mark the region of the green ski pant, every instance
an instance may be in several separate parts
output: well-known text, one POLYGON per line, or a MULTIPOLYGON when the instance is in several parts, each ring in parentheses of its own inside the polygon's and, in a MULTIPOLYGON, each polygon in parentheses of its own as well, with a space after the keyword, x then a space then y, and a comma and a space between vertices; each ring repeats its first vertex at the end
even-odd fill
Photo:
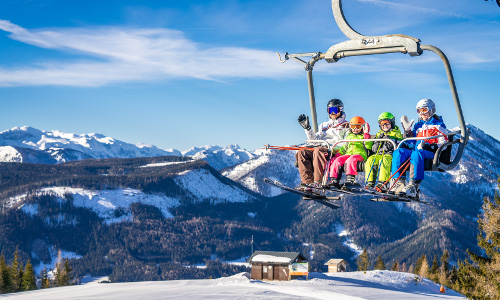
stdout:
POLYGON ((372 155, 366 160, 365 167, 365 178, 366 182, 375 181, 378 172, 379 174, 378 182, 383 182, 387 181, 390 177, 391 170, 392 156, 390 155, 372 155), (380 171, 378 169, 380 163, 380 171), (373 168, 371 172, 370 171, 373 165, 373 168), (370 175, 369 177, 368 179, 368 175, 370 175), (382 161, 382 163, 379 162, 382 161))

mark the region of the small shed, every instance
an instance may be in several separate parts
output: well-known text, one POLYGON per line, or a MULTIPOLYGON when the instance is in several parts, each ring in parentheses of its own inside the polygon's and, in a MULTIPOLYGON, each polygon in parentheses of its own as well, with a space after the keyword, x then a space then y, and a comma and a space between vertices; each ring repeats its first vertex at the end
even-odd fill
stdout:
POLYGON ((347 271, 347 268, 348 264, 345 260, 341 259, 331 259, 324 265, 328 265, 328 273, 343 272, 347 271))
POLYGON ((264 280, 276 280, 287 281, 304 275, 308 276, 309 265, 307 260, 303 255, 298 252, 286 252, 264 251, 255 251, 246 261, 251 265, 251 279, 264 280))

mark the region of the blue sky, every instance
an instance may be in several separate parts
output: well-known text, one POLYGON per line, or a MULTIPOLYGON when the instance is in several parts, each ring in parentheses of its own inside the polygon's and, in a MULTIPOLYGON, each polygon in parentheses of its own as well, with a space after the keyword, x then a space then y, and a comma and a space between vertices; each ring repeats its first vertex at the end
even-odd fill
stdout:
MULTIPOLYGON (((294 61, 279 63, 276 53, 326 52, 331 45, 348 40, 335 24, 329 0, 181 1, 132 1, 2 0, 0 6, 0 131, 26 125, 41 129, 77 133, 98 132, 127 142, 152 144, 162 148, 186 149, 193 146, 238 144, 249 151, 265 144, 286 145, 301 143, 306 138, 296 119, 302 113, 310 115, 306 76, 302 66, 294 61)), ((344 12, 352 28, 365 35, 406 34, 443 50, 451 62, 466 121, 476 126, 500 140, 498 117, 500 108, 500 8, 495 1, 471 0, 343 0, 344 12)), ((397 54, 345 58, 334 64, 321 61, 316 64, 314 74, 319 122, 326 120, 325 104, 332 97, 343 99, 348 118, 359 115, 372 124, 372 134, 377 129, 376 118, 381 112, 390 111, 399 119, 403 114, 416 119, 415 104, 421 98, 432 98, 437 104, 437 110, 449 127, 458 126, 457 119, 443 64, 435 54, 426 51, 420 58, 397 54)))

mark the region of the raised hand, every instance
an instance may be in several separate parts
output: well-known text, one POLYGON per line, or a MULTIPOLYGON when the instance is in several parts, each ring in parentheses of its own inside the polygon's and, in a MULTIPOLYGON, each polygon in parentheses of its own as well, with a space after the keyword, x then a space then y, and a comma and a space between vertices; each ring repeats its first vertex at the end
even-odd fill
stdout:
POLYGON ((401 123, 405 132, 407 131, 411 131, 413 123, 414 123, 414 119, 413 119, 410 121, 409 121, 407 116, 405 115, 404 114, 401 118, 401 123))
POLYGON ((308 116, 307 117, 303 114, 302 114, 298 117, 298 121, 301 126, 305 129, 307 130, 311 129, 308 116))

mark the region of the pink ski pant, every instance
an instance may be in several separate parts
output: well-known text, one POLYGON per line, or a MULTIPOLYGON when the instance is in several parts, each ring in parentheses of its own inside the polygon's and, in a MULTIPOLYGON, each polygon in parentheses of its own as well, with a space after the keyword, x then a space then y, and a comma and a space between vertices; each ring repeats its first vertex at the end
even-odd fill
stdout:
POLYGON ((329 174, 331 178, 337 178, 340 169, 345 163, 346 167, 346 175, 356 175, 358 174, 357 169, 357 162, 359 161, 363 161, 363 157, 362 156, 358 154, 353 154, 355 155, 343 155, 339 156, 336 158, 332 159, 333 163, 332 161, 330 169, 330 174, 329 174))

